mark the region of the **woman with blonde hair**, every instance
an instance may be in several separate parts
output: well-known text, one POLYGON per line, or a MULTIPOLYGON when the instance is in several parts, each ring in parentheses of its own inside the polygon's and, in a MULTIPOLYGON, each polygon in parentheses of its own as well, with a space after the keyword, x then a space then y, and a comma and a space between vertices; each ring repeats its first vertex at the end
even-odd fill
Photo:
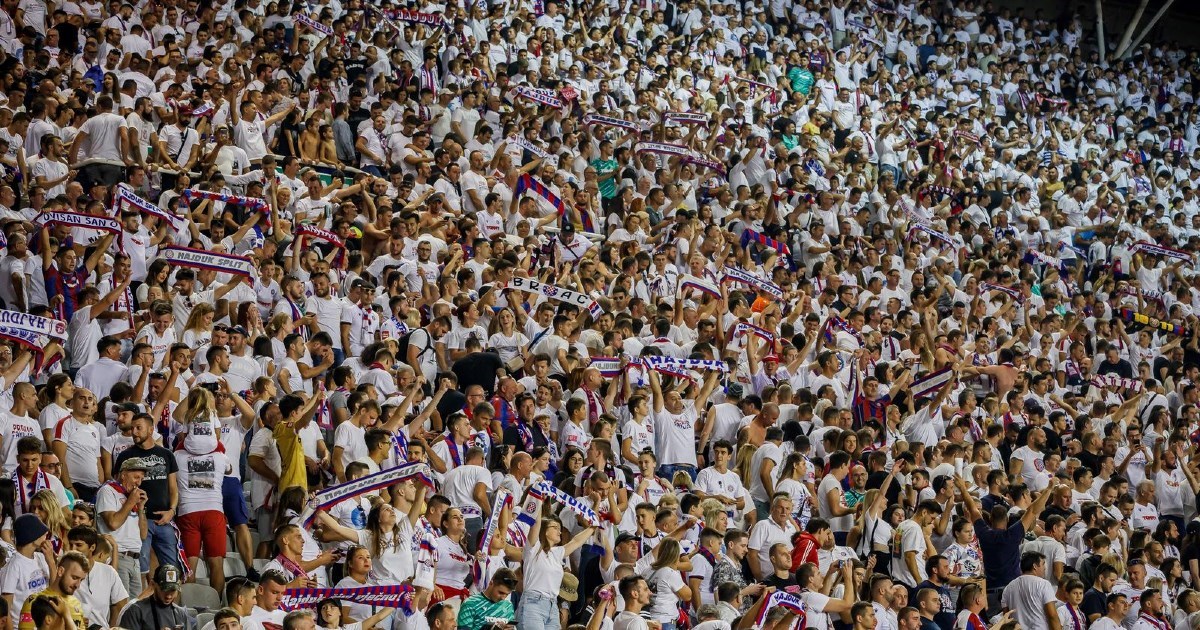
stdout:
POLYGON ((713 498, 706 498, 699 504, 702 511, 705 527, 710 528, 724 535, 728 528, 729 519, 727 506, 717 499, 713 498))
POLYGON ((651 566, 651 570, 646 579, 653 593, 651 603, 648 612, 651 620, 658 622, 663 630, 675 630, 678 614, 678 605, 680 601, 687 602, 691 601, 691 590, 683 580, 678 566, 681 556, 681 548, 678 540, 670 537, 664 539, 658 545, 656 558, 651 566))
POLYGON ((172 415, 175 420, 186 427, 183 444, 187 451, 197 455, 210 453, 218 448, 218 437, 220 428, 214 395, 210 390, 202 386, 191 388, 186 398, 176 408, 172 415))
POLYGON ((185 324, 181 338, 181 342, 192 348, 195 355, 194 366, 200 370, 206 369, 207 365, 206 354, 211 342, 215 312, 215 308, 211 303, 203 302, 194 306, 185 324))
POLYGON ((265 328, 266 334, 270 337, 271 341, 273 359, 277 364, 281 362, 285 359, 287 354, 284 339, 294 331, 295 327, 294 322, 291 316, 285 313, 278 313, 270 318, 265 328))
POLYGON ((516 328, 516 315, 510 307, 502 307, 491 320, 488 332, 487 346, 495 349, 509 374, 516 374, 522 370, 528 357, 529 338, 516 328))
POLYGON ((30 500, 30 507, 29 512, 37 516, 48 528, 49 539, 56 553, 62 552, 67 539, 67 534, 71 527, 68 515, 63 509, 59 502, 58 497, 52 489, 46 489, 36 493, 30 500))

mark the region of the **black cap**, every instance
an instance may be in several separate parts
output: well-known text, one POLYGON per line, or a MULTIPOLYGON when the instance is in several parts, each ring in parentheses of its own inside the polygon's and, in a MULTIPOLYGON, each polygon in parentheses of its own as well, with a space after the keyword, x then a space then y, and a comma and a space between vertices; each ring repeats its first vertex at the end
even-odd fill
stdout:
POLYGON ((154 583, 160 588, 166 591, 173 591, 181 589, 180 569, 171 564, 163 564, 158 567, 154 574, 154 583))
POLYGON ((569 222, 565 222, 562 226, 561 231, 565 233, 575 233, 575 227, 573 223, 569 222))
POLYGON ((624 532, 617 536, 615 545, 619 545, 632 540, 637 540, 638 538, 635 534, 624 532))

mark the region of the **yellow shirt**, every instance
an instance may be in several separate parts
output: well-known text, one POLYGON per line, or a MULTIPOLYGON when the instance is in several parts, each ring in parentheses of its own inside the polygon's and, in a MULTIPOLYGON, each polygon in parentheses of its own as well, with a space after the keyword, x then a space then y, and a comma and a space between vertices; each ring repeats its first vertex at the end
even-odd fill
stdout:
POLYGON ((292 426, 280 421, 275 426, 273 433, 281 458, 281 471, 278 488, 279 492, 292 486, 299 486, 307 492, 307 476, 304 452, 297 433, 292 426))
POLYGON ((81 602, 74 596, 65 596, 52 589, 46 589, 28 597, 22 606, 18 630, 37 630, 31 615, 31 607, 33 602, 38 596, 51 595, 65 599, 75 623, 76 628, 81 629, 87 628, 83 614, 81 602))

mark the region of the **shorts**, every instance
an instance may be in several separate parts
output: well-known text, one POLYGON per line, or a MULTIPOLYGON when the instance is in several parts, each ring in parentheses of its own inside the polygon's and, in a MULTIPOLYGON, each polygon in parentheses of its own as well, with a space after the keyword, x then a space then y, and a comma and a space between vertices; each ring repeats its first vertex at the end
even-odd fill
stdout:
POLYGON ((213 510, 206 510, 179 516, 177 521, 184 550, 187 557, 219 558, 225 556, 227 552, 226 518, 224 512, 213 510), (205 553, 201 557, 201 550, 202 545, 205 553))
POLYGON ((249 510, 243 494, 242 482, 236 477, 232 476, 224 476, 222 489, 224 513, 230 528, 249 524, 249 510))
POLYGON ((274 540, 274 528, 273 523, 274 515, 274 511, 259 506, 255 511, 256 528, 260 536, 259 539, 262 542, 270 542, 274 540))

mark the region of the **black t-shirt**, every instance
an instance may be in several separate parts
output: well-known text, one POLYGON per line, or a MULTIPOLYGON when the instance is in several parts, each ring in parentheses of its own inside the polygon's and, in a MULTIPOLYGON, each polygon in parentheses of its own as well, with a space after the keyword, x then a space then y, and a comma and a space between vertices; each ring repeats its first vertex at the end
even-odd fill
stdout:
POLYGON ((1093 475, 1098 475, 1100 471, 1100 455, 1084 450, 1079 452, 1076 456, 1085 467, 1092 471, 1093 475))
POLYGON ((502 361, 497 353, 485 351, 471 353, 455 361, 451 369, 458 378, 460 390, 465 391, 471 385, 480 385, 489 399, 492 395, 496 380, 496 372, 504 367, 502 361))
POLYGON ((177 473, 178 468, 174 455, 168 450, 160 446, 156 446, 150 449, 144 449, 136 445, 128 448, 119 455, 113 465, 113 470, 118 471, 123 462, 132 457, 141 457, 148 469, 142 482, 140 488, 146 492, 148 497, 146 505, 148 516, 152 518, 157 518, 157 513, 170 509, 170 495, 168 483, 169 475, 177 473))
POLYGON ((1095 588, 1091 588, 1086 592, 1080 607, 1084 615, 1088 617, 1094 614, 1103 616, 1106 612, 1106 607, 1107 595, 1095 588))
POLYGON ((790 573, 785 577, 780 577, 774 574, 773 574, 762 581, 765 585, 773 587, 778 591, 782 591, 789 587, 800 586, 794 574, 790 573))
MULTIPOLYGON (((867 490, 881 488, 884 481, 888 476, 888 472, 883 470, 878 470, 869 474, 866 486, 867 490)), ((899 498, 902 488, 900 483, 893 477, 892 483, 885 493, 888 505, 893 505, 899 503, 899 498)))

